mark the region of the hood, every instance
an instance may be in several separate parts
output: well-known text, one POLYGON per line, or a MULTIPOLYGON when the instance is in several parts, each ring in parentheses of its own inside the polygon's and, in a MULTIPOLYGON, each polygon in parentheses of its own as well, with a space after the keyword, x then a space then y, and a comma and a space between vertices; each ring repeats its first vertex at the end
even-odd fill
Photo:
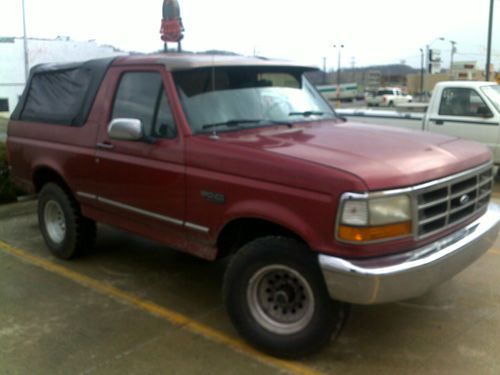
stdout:
POLYGON ((237 143, 243 147, 257 148, 266 152, 303 160, 307 162, 342 170, 355 175, 362 179, 369 190, 376 190, 410 186, 460 172, 489 161, 492 157, 487 147, 478 143, 438 134, 365 124, 324 122, 287 129, 278 128, 268 129, 255 133, 226 133, 220 138, 225 142, 237 143))

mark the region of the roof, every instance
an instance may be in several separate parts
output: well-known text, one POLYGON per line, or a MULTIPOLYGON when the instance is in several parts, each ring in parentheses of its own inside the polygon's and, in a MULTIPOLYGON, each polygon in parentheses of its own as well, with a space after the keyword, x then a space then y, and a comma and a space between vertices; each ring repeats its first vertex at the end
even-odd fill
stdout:
POLYGON ((280 60, 271 60, 263 58, 238 56, 166 53, 151 55, 138 55, 100 59, 95 59, 84 62, 59 64, 42 64, 32 67, 28 83, 19 102, 11 116, 15 120, 23 120, 79 126, 85 123, 96 96, 101 83, 109 67, 115 65, 143 65, 160 64, 165 66, 167 70, 177 71, 208 67, 229 67, 233 66, 264 67, 285 67, 307 71, 317 69, 312 66, 307 66, 280 60))
POLYGON ((480 81, 442 81, 444 82, 440 82, 436 83, 436 87, 440 86, 453 87, 463 87, 478 88, 486 86, 494 86, 498 84, 496 82, 480 81))
POLYGON ((166 68, 171 71, 186 70, 198 68, 214 67, 243 66, 276 67, 293 67, 306 70, 316 70, 318 67, 299 64, 285 60, 269 59, 261 57, 250 57, 235 55, 218 55, 196 54, 174 53, 163 53, 165 54, 141 55, 126 56, 117 59, 114 65, 126 65, 159 64, 165 65, 166 68))
POLYGON ((376 90, 401 90, 401 88, 400 87, 390 86, 382 86, 384 87, 380 87, 376 90))

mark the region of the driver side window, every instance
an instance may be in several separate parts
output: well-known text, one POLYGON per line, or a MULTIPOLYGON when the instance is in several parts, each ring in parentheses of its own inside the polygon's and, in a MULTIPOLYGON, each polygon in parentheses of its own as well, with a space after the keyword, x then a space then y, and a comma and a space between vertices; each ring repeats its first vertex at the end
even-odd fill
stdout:
POLYGON ((163 89, 159 98, 159 104, 157 113, 153 127, 152 132, 152 136, 160 138, 164 138, 171 139, 176 138, 177 134, 177 130, 165 90, 163 89))
POLYGON ((145 135, 151 137, 172 139, 177 136, 177 131, 161 76, 158 72, 129 72, 124 74, 121 78, 113 106, 112 119, 119 118, 132 118, 141 120, 144 128, 145 135))
POLYGON ((468 88, 447 88, 443 90, 439 111, 439 115, 457 116, 482 117, 488 108, 476 91, 468 88))

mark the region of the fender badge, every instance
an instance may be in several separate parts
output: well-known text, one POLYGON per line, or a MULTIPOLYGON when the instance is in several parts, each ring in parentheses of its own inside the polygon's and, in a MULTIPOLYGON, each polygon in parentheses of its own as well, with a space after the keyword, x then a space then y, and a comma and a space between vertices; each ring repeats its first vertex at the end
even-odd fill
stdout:
POLYGON ((201 191, 201 196, 206 200, 209 202, 217 204, 224 204, 225 202, 225 195, 218 193, 207 191, 201 191))

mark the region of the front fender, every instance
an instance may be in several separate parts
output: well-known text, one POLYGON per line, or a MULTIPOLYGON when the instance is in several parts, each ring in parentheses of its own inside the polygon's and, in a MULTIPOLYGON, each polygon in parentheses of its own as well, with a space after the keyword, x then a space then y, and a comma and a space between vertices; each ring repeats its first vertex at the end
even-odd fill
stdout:
POLYGON ((222 224, 217 231, 217 237, 227 225, 235 220, 242 219, 257 219, 264 220, 282 227, 292 232, 305 241, 310 247, 314 248, 320 241, 320 237, 318 232, 311 221, 307 219, 308 216, 295 211, 292 206, 284 206, 270 201, 253 199, 234 203, 226 212, 222 220, 222 224))

